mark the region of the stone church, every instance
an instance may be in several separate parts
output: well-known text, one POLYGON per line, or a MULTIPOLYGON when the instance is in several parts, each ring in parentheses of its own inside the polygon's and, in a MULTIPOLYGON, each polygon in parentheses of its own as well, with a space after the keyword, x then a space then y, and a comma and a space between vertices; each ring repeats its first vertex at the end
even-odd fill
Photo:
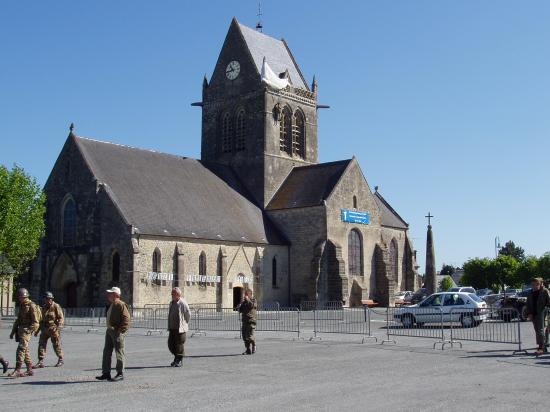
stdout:
POLYGON ((246 27, 233 18, 211 78, 203 81, 201 102, 193 103, 202 109, 201 160, 77 136, 72 128, 44 188, 47 196, 46 233, 27 281, 34 295, 50 289, 65 307, 94 306, 104 304, 104 290, 113 285, 122 287, 123 299, 136 306, 168 302, 171 287, 178 285, 190 304, 213 303, 230 308, 242 298, 243 288, 251 288, 263 304, 298 305, 304 301, 338 301, 347 306, 360 305, 362 300, 371 299, 387 305, 396 290, 414 290, 416 275, 415 255, 406 223, 376 189, 373 193, 355 158, 327 163, 318 162, 317 119, 318 115, 317 82, 307 83, 287 43, 246 27))

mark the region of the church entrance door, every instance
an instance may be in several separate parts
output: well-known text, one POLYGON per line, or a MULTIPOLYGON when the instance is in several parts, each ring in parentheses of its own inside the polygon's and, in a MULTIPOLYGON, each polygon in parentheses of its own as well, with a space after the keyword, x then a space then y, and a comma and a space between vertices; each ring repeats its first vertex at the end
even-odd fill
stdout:
POLYGON ((244 296, 244 291, 243 287, 238 286, 233 288, 233 307, 236 308, 241 302, 244 296))

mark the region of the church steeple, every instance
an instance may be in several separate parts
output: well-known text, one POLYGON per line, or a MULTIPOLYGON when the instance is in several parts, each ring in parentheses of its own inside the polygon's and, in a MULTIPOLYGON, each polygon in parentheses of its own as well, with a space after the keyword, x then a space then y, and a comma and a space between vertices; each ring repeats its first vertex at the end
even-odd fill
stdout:
POLYGON ((258 204, 265 206, 293 167, 317 162, 317 96, 309 88, 286 42, 273 38, 241 24, 233 18, 210 81, 203 80, 203 110, 201 158, 205 161, 212 161, 230 166, 243 182, 258 204))

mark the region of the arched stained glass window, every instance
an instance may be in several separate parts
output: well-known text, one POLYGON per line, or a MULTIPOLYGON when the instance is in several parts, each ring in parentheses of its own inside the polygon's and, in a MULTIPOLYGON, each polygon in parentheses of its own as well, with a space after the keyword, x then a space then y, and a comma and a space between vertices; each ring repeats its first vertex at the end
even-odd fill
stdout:
POLYGON ((356 229, 352 229, 349 234, 348 239, 348 268, 349 276, 363 276, 363 255, 362 238, 360 232, 356 229))

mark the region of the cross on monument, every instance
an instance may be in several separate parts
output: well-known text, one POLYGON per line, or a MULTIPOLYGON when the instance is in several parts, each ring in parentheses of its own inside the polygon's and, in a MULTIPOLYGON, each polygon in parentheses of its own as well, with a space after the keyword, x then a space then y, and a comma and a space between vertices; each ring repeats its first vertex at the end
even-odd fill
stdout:
POLYGON ((431 216, 431 212, 429 212, 427 216, 424 217, 428 218, 428 225, 431 226, 431 218, 435 217, 432 214, 431 216))

